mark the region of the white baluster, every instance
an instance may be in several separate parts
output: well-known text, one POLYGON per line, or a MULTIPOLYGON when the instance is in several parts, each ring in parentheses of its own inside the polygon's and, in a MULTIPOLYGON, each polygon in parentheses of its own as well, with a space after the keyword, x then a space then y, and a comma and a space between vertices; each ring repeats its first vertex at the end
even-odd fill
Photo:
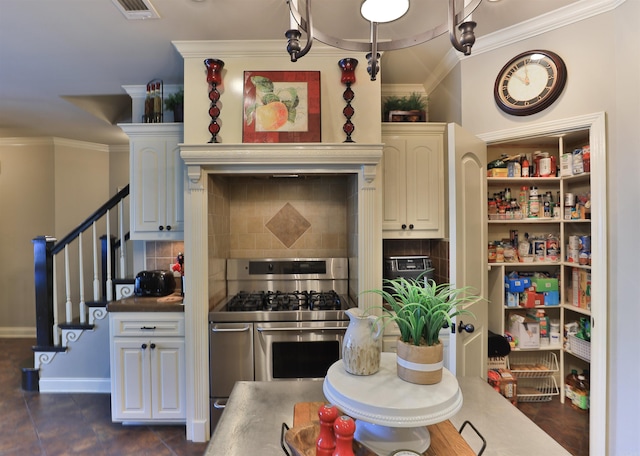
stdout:
POLYGON ((111 255, 111 239, 110 216, 110 210, 107 210, 106 217, 106 225, 107 247, 107 261, 106 267, 107 271, 106 290, 106 298, 108 302, 113 300, 111 265, 112 260, 111 255))
POLYGON ((66 293, 65 310, 66 322, 69 323, 72 321, 72 313, 71 290, 70 277, 69 258, 69 254, 68 250, 69 246, 68 243, 65 247, 64 254, 65 278, 65 295, 66 293))
POLYGON ((93 240, 92 244, 93 258, 93 297, 94 301, 98 301, 100 298, 100 285, 98 263, 98 254, 97 250, 98 242, 96 228, 96 222, 93 222, 92 227, 92 232, 93 240))
POLYGON ((124 204, 122 199, 118 204, 118 208, 119 214, 118 213, 119 225, 120 253, 120 259, 119 278, 123 279, 122 278, 126 277, 126 248, 124 228, 124 204))
POLYGON ((80 233, 78 237, 79 263, 79 298, 80 300, 79 305, 80 319, 80 323, 86 323, 86 312, 84 294, 84 280, 83 257, 83 248, 82 233, 80 233))
POLYGON ((57 281, 57 270, 55 258, 54 257, 53 266, 53 329, 53 346, 60 346, 60 333, 58 327, 59 322, 58 301, 57 288, 58 290, 57 281))

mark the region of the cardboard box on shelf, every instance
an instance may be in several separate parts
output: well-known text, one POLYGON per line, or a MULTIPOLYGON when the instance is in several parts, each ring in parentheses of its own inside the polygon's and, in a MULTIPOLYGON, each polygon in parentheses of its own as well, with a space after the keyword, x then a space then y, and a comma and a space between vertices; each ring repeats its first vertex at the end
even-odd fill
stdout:
POLYGON ((543 292, 544 298, 544 305, 546 306, 550 306, 559 305, 560 300, 559 297, 559 291, 550 291, 546 292, 543 292))
POLYGON ((511 317, 510 333, 515 339, 517 348, 540 348, 540 324, 532 318, 517 314, 513 314, 511 317))
POLYGON ((487 171, 487 177, 508 177, 508 170, 505 166, 505 168, 493 168, 487 171))
POLYGON ((538 293, 528 290, 520 293, 520 307, 531 308, 544 305, 544 296, 542 293, 538 293))
POLYGON ((535 287, 536 292, 540 293, 544 292, 553 291, 558 291, 559 289, 558 278, 531 278, 531 282, 533 287, 535 287))
POLYGON ((517 380, 510 370, 502 368, 499 369, 495 369, 489 370, 488 379, 488 383, 498 392, 508 399, 512 404, 517 405, 517 380))
POLYGON ((509 307, 518 307, 519 305, 520 298, 519 293, 506 292, 506 305, 509 307))
POLYGON ((511 278, 505 277, 505 287, 508 292, 519 293, 524 291, 531 286, 531 282, 529 278, 524 277, 520 278, 511 278))
POLYGON ((589 270, 577 268, 572 268, 572 305, 581 308, 590 310, 591 300, 590 291, 591 285, 591 273, 589 270))

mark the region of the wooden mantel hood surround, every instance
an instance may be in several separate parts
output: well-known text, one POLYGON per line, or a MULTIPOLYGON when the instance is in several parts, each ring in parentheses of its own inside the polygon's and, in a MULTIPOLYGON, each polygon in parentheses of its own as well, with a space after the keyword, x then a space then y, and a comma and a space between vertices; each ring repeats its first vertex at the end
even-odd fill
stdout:
POLYGON ((202 170, 224 174, 243 173, 303 173, 307 174, 340 173, 361 173, 365 181, 370 183, 375 179, 376 167, 382 156, 382 144, 306 143, 302 144, 260 143, 232 144, 219 144, 180 144, 181 156, 185 162, 190 183, 194 184, 200 180, 202 170))
POLYGON ((192 271, 186 275, 185 311, 187 388, 187 439, 197 441, 209 440, 208 355, 208 334, 207 317, 210 294, 209 286, 211 274, 215 275, 208 253, 208 222, 207 205, 209 180, 207 176, 211 174, 221 174, 226 176, 254 174, 281 174, 290 175, 345 174, 357 186, 350 197, 355 199, 356 206, 355 222, 356 234, 349 249, 349 294, 357 297, 359 307, 368 308, 377 305, 374 294, 362 291, 379 288, 382 278, 382 204, 380 166, 383 144, 349 143, 220 143, 180 144, 180 154, 187 167, 188 183, 185 193, 185 254, 187 271, 192 271))

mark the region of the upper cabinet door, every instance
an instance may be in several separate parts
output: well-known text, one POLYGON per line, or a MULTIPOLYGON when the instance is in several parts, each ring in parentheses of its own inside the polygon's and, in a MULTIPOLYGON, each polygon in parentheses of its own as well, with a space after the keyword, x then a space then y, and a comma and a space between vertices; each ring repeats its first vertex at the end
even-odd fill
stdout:
POLYGON ((456 366, 456 375, 486 378, 488 323, 487 280, 486 266, 487 262, 486 191, 486 144, 457 125, 448 124, 449 172, 449 197, 450 281, 457 288, 470 287, 470 292, 480 298, 464 306, 474 316, 464 315, 457 317, 457 323, 473 324, 473 331, 460 330, 456 327, 455 337, 452 336, 450 353, 455 354, 456 360, 450 366, 456 366))
POLYGON ((444 216, 444 124, 421 123, 405 124, 386 123, 382 125, 384 143, 382 164, 383 186, 383 238, 443 238, 445 221, 444 216))
POLYGON ((186 168, 180 156, 180 149, 178 145, 182 140, 182 124, 134 124, 126 126, 120 125, 130 138, 131 240, 182 240, 184 228, 184 182, 186 178, 186 168))

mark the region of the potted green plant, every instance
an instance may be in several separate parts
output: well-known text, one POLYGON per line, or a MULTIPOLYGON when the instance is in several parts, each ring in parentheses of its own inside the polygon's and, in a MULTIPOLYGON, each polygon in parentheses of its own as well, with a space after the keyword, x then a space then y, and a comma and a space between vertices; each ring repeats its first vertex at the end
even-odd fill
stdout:
POLYGON ((412 92, 410 95, 401 97, 395 96, 390 96, 386 97, 383 106, 384 117, 390 121, 403 121, 407 120, 413 122, 422 120, 423 122, 426 117, 426 110, 428 103, 427 97, 418 92, 412 92))
POLYGON ((167 96, 164 102, 165 106, 167 110, 173 111, 174 117, 174 122, 183 122, 183 103, 184 91, 182 87, 179 90, 167 96))
POLYGON ((442 377, 443 346, 439 339, 440 330, 447 325, 451 327, 453 318, 459 315, 467 314, 473 316, 471 312, 464 309, 464 305, 476 300, 478 296, 471 295, 469 287, 455 288, 450 284, 437 284, 432 281, 426 285, 422 279, 397 278, 390 280, 384 280, 384 288, 368 291, 381 295, 388 306, 381 307, 383 313, 379 318, 385 320, 385 324, 395 321, 400 331, 397 349, 398 376, 406 381, 419 384, 434 384, 440 382, 442 377), (417 364, 423 364, 420 369, 413 368, 417 364))

